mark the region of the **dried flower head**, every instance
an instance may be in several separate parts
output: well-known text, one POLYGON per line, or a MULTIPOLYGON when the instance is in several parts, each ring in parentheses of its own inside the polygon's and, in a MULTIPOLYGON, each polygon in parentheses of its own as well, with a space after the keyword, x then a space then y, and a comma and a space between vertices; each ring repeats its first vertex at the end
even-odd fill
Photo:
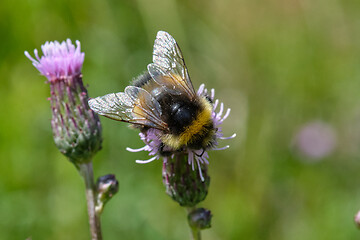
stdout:
POLYGON ((84 59, 84 53, 81 53, 80 42, 76 40, 76 48, 72 43, 70 39, 60 43, 56 41, 52 42, 47 42, 41 47, 44 55, 40 58, 37 49, 34 50, 35 58, 31 57, 27 50, 25 54, 39 71, 43 75, 47 78, 50 85, 51 93, 50 99, 52 111, 52 118, 51 123, 53 131, 55 143, 59 150, 70 159, 73 163, 78 164, 90 161, 93 154, 101 149, 101 125, 98 116, 88 107, 88 94, 86 89, 83 84, 81 70, 84 59))

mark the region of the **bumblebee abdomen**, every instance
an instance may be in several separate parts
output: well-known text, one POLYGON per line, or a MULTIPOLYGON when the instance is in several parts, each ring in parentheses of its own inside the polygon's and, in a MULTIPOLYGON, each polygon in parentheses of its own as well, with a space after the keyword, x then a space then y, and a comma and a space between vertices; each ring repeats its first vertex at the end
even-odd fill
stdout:
MULTIPOLYGON (((168 134, 164 134, 162 138, 163 143, 168 146, 176 150, 177 150, 183 146, 187 146, 191 148, 196 149, 206 148, 211 142, 215 133, 211 116, 212 111, 212 107, 210 103, 204 98, 200 98, 198 107, 196 109, 186 108, 179 108, 171 120, 177 119, 172 122, 173 124, 178 123, 172 127, 172 131, 168 134)), ((171 121, 167 123, 171 127, 171 121)))
POLYGON ((164 117, 169 127, 170 131, 170 133, 175 135, 179 135, 195 120, 197 113, 199 110, 197 106, 193 104, 188 103, 181 101, 177 101, 172 103, 169 107, 168 111, 164 117))

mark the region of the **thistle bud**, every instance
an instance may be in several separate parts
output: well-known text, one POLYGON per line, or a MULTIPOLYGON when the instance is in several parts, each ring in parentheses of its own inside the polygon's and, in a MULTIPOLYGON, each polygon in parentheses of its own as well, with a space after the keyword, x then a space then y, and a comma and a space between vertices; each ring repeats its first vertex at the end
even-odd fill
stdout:
POLYGON ((179 153, 175 154, 173 158, 169 157, 164 159, 163 166, 163 182, 166 188, 166 192, 170 197, 181 205, 181 206, 192 207, 205 199, 207 195, 210 182, 210 178, 207 172, 207 166, 206 164, 194 166, 195 165, 189 165, 187 159, 188 155, 179 153), (198 170, 202 173, 201 177, 198 172, 193 170, 200 167, 202 169, 198 170))
POLYGON ((52 112, 52 118, 51 123, 55 143, 60 152, 66 156, 77 166, 82 163, 89 162, 94 154, 101 149, 102 138, 101 135, 101 126, 99 118, 88 106, 88 94, 86 89, 83 84, 81 70, 84 59, 84 54, 80 50, 80 41, 76 42, 76 48, 69 39, 65 42, 47 42, 41 47, 44 55, 40 58, 36 49, 34 52, 36 59, 32 58, 28 52, 24 54, 32 61, 34 66, 39 70, 41 74, 47 77, 50 85, 51 95, 50 99, 52 112))
POLYGON ((211 227, 211 223, 212 215, 210 210, 203 208, 197 208, 189 213, 188 216, 188 221, 191 228, 204 229, 209 228, 211 227))
POLYGON ((117 193, 119 188, 118 185, 119 185, 117 180, 113 174, 109 174, 98 178, 96 185, 97 189, 96 206, 96 212, 101 213, 103 210, 105 204, 117 193))

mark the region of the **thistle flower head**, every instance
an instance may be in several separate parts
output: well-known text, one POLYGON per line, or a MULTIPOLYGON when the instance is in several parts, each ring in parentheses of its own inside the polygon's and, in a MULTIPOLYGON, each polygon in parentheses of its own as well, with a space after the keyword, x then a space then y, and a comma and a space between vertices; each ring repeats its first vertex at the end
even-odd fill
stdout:
POLYGON ((31 57, 29 53, 25 51, 25 54, 32 62, 42 75, 46 76, 50 85, 51 95, 50 99, 52 111, 52 118, 51 123, 53 131, 55 143, 59 150, 71 160, 76 165, 80 163, 89 161, 94 153, 101 149, 101 125, 98 116, 88 107, 88 96, 87 91, 83 84, 82 79, 81 70, 84 59, 84 54, 80 50, 80 42, 76 41, 76 48, 72 43, 69 38, 67 41, 60 42, 47 42, 41 47, 44 55, 39 57, 37 49, 34 50, 35 58, 31 57))
POLYGON ((39 71, 43 75, 48 78, 49 81, 53 81, 59 79, 69 76, 75 76, 80 74, 84 59, 84 54, 81 50, 80 42, 76 40, 76 48, 72 43, 70 39, 68 39, 60 43, 57 41, 51 42, 47 42, 41 46, 42 51, 44 55, 40 59, 37 49, 34 50, 35 59, 25 50, 25 55, 31 60, 33 64, 39 71))
MULTIPOLYGON (((189 148, 183 149, 182 153, 185 153, 187 156, 187 162, 191 167, 192 170, 198 169, 201 181, 206 181, 202 170, 202 165, 208 165, 209 163, 208 158, 209 160, 208 150, 223 150, 229 148, 229 145, 223 146, 225 147, 218 148, 218 140, 230 139, 236 137, 236 133, 229 137, 224 137, 221 126, 224 120, 229 116, 230 112, 229 107, 224 113, 224 104, 217 99, 215 99, 215 90, 212 88, 210 92, 206 89, 203 83, 199 88, 197 92, 198 96, 206 96, 209 100, 213 102, 213 107, 211 115, 214 125, 214 129, 216 129, 215 138, 213 144, 207 149, 193 149, 189 148)), ((152 128, 144 132, 139 133, 141 140, 145 143, 144 147, 137 149, 127 148, 128 151, 133 152, 147 151, 152 158, 145 160, 136 160, 137 163, 147 163, 161 158, 160 150, 162 142, 160 138, 162 131, 152 128)), ((168 157, 164 157, 164 161, 170 158, 175 158, 176 152, 168 157)))
POLYGON ((165 158, 163 162, 163 182, 166 189, 166 192, 172 199, 180 204, 180 206, 192 207, 195 206, 206 198, 210 182, 210 177, 207 171, 207 165, 205 164, 198 166, 200 167, 199 171, 202 172, 202 179, 197 172, 192 169, 191 165, 185 163, 188 156, 186 154, 178 153, 171 157, 165 158))

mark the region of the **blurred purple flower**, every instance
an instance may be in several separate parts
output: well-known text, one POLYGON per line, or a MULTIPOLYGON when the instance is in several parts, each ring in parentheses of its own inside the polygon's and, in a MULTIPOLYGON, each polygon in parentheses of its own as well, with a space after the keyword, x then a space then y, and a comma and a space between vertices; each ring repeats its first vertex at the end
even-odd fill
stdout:
MULTIPOLYGON (((192 170, 195 170, 195 165, 197 165, 199 172, 201 180, 204 181, 205 179, 203 176, 201 169, 202 164, 208 165, 209 161, 208 160, 209 156, 207 150, 223 150, 229 148, 229 145, 219 148, 217 148, 218 140, 232 139, 237 135, 235 134, 229 137, 224 137, 222 131, 221 125, 225 119, 229 116, 230 112, 229 107, 224 114, 224 104, 217 99, 215 101, 215 90, 211 89, 210 94, 203 83, 199 88, 197 94, 200 96, 206 96, 214 103, 212 113, 212 119, 216 130, 215 139, 214 145, 207 149, 192 149, 188 148, 184 149, 182 153, 188 154, 188 164, 192 166, 192 170), (217 112, 217 107, 220 109, 217 112)), ((140 139, 146 144, 143 148, 135 149, 127 148, 128 151, 133 152, 148 151, 150 156, 154 156, 147 160, 137 160, 136 163, 148 163, 157 159, 161 158, 160 151, 162 142, 160 139, 161 134, 159 130, 153 128, 144 133, 139 133, 140 139)), ((163 157, 165 162, 170 158, 174 158, 175 153, 167 157, 163 157)), ((166 151, 168 149, 162 149, 166 151)))
POLYGON ((360 228, 360 211, 358 211, 354 218, 355 223, 358 228, 360 228))
POLYGON ((304 124, 300 129, 295 136, 293 140, 293 144, 295 148, 299 153, 305 157, 315 160, 319 160, 330 155, 334 150, 336 146, 337 141, 336 134, 332 126, 321 121, 314 121, 304 124))
POLYGON ((88 94, 86 89, 83 84, 81 70, 84 59, 84 53, 81 53, 80 42, 76 40, 76 48, 72 43, 70 39, 60 43, 56 41, 52 42, 47 42, 41 46, 44 55, 40 59, 37 49, 34 50, 35 58, 31 57, 29 53, 25 50, 25 55, 30 59, 39 72, 47 78, 50 85, 51 93, 50 99, 52 111, 52 118, 51 123, 53 131, 55 144, 61 152, 69 158, 72 162, 77 164, 90 161, 93 154, 101 149, 101 125, 98 116, 88 107, 88 94))

